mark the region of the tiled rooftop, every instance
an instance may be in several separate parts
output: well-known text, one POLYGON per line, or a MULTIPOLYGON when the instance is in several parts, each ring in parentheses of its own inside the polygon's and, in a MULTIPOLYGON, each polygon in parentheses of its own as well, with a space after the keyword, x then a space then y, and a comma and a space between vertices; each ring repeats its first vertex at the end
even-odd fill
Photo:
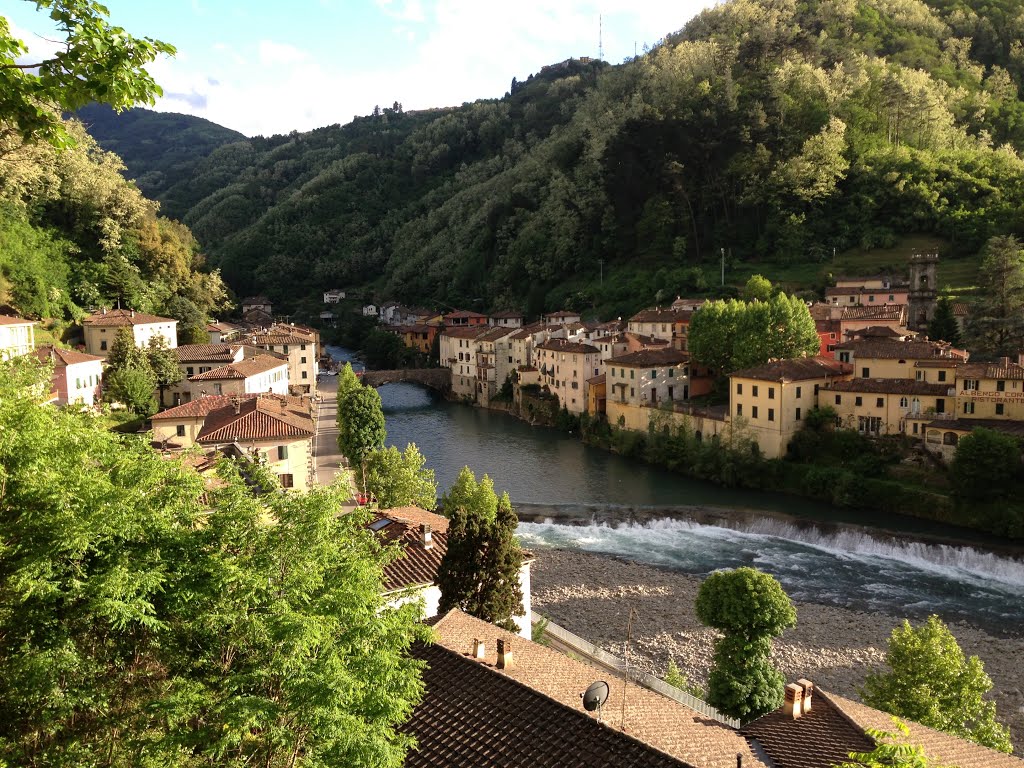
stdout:
POLYGON ((612 676, 608 673, 457 611, 451 611, 434 624, 439 644, 460 654, 470 654, 474 638, 483 639, 486 645, 486 664, 493 667, 496 661, 496 639, 501 638, 513 644, 516 662, 514 668, 503 674, 587 717, 596 717, 582 709, 579 696, 595 680, 606 679, 611 689, 604 711, 604 719, 610 725, 676 758, 699 768, 735 768, 737 754, 743 754, 743 768, 764 768, 738 732, 679 703, 647 689, 612 676), (626 694, 625 719, 622 718, 624 690, 626 694))
POLYGON ((858 320, 879 320, 902 321, 906 318, 906 305, 886 304, 877 306, 872 305, 843 307, 841 321, 858 320))
POLYGON ((245 394, 240 396, 218 395, 207 395, 153 415, 152 420, 165 420, 204 418, 212 411, 231 405, 235 399, 252 399, 260 396, 256 394, 245 394))
POLYGON ((960 418, 956 419, 936 420, 927 424, 928 428, 962 432, 970 432, 978 428, 982 428, 1001 432, 1005 434, 1017 437, 1024 437, 1024 422, 1006 419, 974 419, 960 418))
POLYGON ((825 385, 822 389, 839 392, 944 396, 948 396, 953 386, 953 382, 945 383, 936 383, 905 379, 858 378, 848 381, 836 381, 825 385))
POLYGON ((566 353, 593 354, 599 353, 599 349, 590 344, 578 342, 572 342, 565 339, 557 338, 553 338, 541 343, 537 347, 538 350, 546 350, 566 353))
POLYGON ((842 342, 836 346, 836 351, 852 351, 855 358, 924 360, 945 357, 956 357, 966 361, 968 356, 966 351, 955 349, 945 342, 918 340, 902 341, 877 339, 842 342))
POLYGON ((0 325, 31 325, 35 323, 34 321, 19 317, 0 314, 0 325))
POLYGON ((690 357, 688 353, 672 348, 662 348, 658 349, 644 349, 610 358, 605 363, 630 367, 643 367, 673 365, 682 364, 689 361, 690 357))
POLYGON ((198 443, 217 443, 280 439, 298 439, 312 437, 315 432, 315 427, 307 404, 297 398, 273 395, 262 395, 255 398, 240 400, 237 413, 233 403, 210 412, 207 416, 202 429, 196 438, 198 443))
POLYGON ((489 326, 483 325, 476 325, 474 326, 468 326, 446 327, 441 331, 441 335, 451 338, 468 339, 475 339, 491 330, 489 326))
POLYGON ((1015 380, 1024 380, 1024 367, 1005 358, 997 362, 984 363, 973 363, 962 365, 957 368, 957 379, 992 379, 1015 380))
POLYGON ((101 327, 128 327, 138 325, 164 323, 178 323, 173 319, 125 309, 109 309, 92 313, 81 321, 83 325, 101 327))
POLYGON ((852 371, 852 366, 827 357, 818 356, 771 361, 763 365, 730 373, 732 377, 781 382, 806 380, 847 374, 852 371))
POLYGON ((643 309, 628 319, 630 323, 673 323, 680 319, 688 318, 693 312, 687 310, 671 309, 671 307, 643 309))
POLYGON ((243 379, 273 370, 279 367, 287 365, 287 361, 276 356, 267 354, 262 354, 254 358, 228 364, 194 376, 190 377, 188 381, 210 381, 230 379, 243 379))
POLYGON ((103 361, 103 358, 72 350, 58 348, 51 345, 45 345, 35 349, 33 353, 40 362, 46 363, 53 362, 56 367, 64 367, 70 365, 99 361, 103 361))
MULTIPOLYGON (((404 765, 408 768, 589 768, 684 768, 688 765, 591 718, 580 706, 578 690, 573 705, 565 705, 535 690, 502 671, 439 645, 416 645, 411 653, 427 663, 422 676, 426 689, 424 699, 401 729, 417 739, 417 747, 408 753, 404 765)), ((526 641, 517 638, 511 642, 514 658, 526 641)), ((600 678, 596 669, 592 681, 600 678)))

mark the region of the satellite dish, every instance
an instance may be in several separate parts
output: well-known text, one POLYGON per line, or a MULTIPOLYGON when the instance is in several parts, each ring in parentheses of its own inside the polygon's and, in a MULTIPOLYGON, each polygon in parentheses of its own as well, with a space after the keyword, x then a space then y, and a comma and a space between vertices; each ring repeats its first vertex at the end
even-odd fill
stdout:
POLYGON ((608 684, 604 681, 597 681, 589 686, 588 688, 581 696, 585 711, 599 711, 607 699, 610 691, 608 684))

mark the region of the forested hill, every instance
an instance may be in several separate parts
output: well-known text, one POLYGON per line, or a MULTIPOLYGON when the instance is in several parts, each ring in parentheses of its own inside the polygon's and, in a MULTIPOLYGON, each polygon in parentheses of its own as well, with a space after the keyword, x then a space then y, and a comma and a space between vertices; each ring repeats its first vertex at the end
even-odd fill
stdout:
POLYGON ((176 113, 159 113, 144 109, 130 109, 118 114, 110 106, 93 103, 79 110, 75 116, 85 124, 90 134, 106 150, 130 160, 130 175, 146 197, 159 201, 163 215, 179 219, 186 214, 190 200, 184 187, 193 173, 198 162, 222 145, 246 139, 245 135, 202 118, 176 113))
POLYGON ((370 286, 382 296, 479 308, 510 306, 531 312, 562 305, 611 313, 703 286, 703 266, 726 248, 737 258, 811 263, 833 248, 886 246, 903 234, 925 233, 950 244, 949 256, 971 253, 992 233, 1024 232, 1024 106, 1020 98, 1024 75, 1024 12, 1015 0, 731 0, 703 13, 643 57, 616 67, 598 63, 550 69, 499 98, 447 110, 404 114, 398 104, 348 125, 224 145, 201 161, 183 187, 193 195, 185 219, 237 292, 262 291, 284 305, 328 287, 370 286))

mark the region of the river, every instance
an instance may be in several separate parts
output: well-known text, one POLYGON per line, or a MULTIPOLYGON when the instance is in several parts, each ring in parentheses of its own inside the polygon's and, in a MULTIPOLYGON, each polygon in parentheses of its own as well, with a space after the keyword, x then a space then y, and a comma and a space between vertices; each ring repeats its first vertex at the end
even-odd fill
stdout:
MULTIPOLYGON (((401 447, 415 441, 436 475, 440 492, 449 487, 464 464, 479 476, 488 473, 499 492, 507 490, 520 516, 519 535, 525 547, 554 546, 615 555, 700 575, 719 569, 751 564, 776 576, 793 599, 914 617, 937 613, 948 621, 963 620, 996 632, 1024 633, 1024 555, 946 543, 964 532, 913 519, 854 512, 783 495, 719 488, 590 447, 553 429, 532 427, 508 415, 444 401, 415 385, 395 384, 380 388, 390 445, 401 447)), ((348 357, 332 347, 335 358, 348 357)))

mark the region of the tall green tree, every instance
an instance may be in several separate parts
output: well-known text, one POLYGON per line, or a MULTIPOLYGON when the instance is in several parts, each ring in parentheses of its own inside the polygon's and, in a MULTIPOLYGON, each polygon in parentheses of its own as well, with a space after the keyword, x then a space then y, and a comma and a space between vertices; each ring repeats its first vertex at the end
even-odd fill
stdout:
POLYGON ((995 703, 982 698, 993 686, 978 656, 966 658, 950 629, 934 614, 923 624, 915 628, 906 620, 891 633, 885 662, 889 670, 867 675, 863 692, 864 701, 870 706, 1003 752, 1012 752, 1008 730, 997 721, 995 703))
POLYGON ((415 605, 388 608, 382 596, 382 569, 391 555, 365 527, 366 515, 337 515, 341 491, 327 487, 307 494, 254 496, 227 459, 218 469, 219 481, 208 485, 193 470, 155 454, 141 441, 107 432, 83 415, 42 406, 32 398, 43 378, 32 360, 0 363, 0 636, 0 764, 24 766, 215 766, 288 768, 295 765, 400 766, 411 740, 397 731, 422 695, 418 664, 407 652, 413 640, 427 638, 415 605))
POLYGON ((163 394, 167 388, 181 381, 183 377, 176 353, 168 346, 167 341, 160 333, 149 339, 145 355, 159 392, 159 402, 163 406, 163 394))
POLYGON ((742 294, 743 300, 748 302, 755 301, 767 302, 772 296, 773 288, 771 281, 759 274, 755 274, 748 279, 743 289, 742 294))
POLYGON ((447 551, 438 568, 438 584, 441 594, 438 608, 442 611, 458 608, 476 617, 515 632, 518 628, 512 618, 522 613, 523 593, 519 578, 523 555, 515 533, 518 519, 506 492, 497 500, 492 511, 487 492, 480 493, 481 483, 471 495, 459 496, 460 501, 454 506, 450 500, 444 508, 449 520, 447 551))
POLYGON ((990 429, 978 428, 959 440, 953 460, 950 465, 950 476, 954 493, 962 499, 974 501, 991 501, 1014 495, 1022 479, 1021 456, 1021 444, 1011 436, 990 429))
POLYGON ((969 322, 967 336, 972 350, 976 350, 978 355, 991 358, 1002 355, 1015 356, 1024 346, 1024 250, 1015 235, 994 236, 987 242, 979 277, 981 290, 980 299, 969 322))
POLYGON ((104 379, 104 395, 107 402, 123 404, 129 411, 147 418, 157 412, 158 406, 155 394, 156 380, 149 368, 137 367, 121 367, 110 371, 104 379))
POLYGON ((149 363, 146 351, 136 345, 132 329, 125 327, 118 329, 109 351, 106 361, 108 370, 114 371, 128 368, 149 369, 149 363))
POLYGON ((109 23, 107 9, 94 0, 36 0, 37 8, 46 9, 64 41, 61 49, 50 57, 22 63, 21 59, 30 52, 25 43, 13 36, 7 19, 0 16, 0 118, 6 124, 5 130, 19 135, 25 142, 44 141, 60 146, 74 143, 60 118, 63 111, 72 112, 94 101, 107 103, 119 111, 139 103, 153 104, 162 91, 144 67, 162 54, 175 54, 174 46, 148 37, 138 38, 109 23))
POLYGON ((953 311, 953 303, 946 295, 938 299, 934 316, 928 327, 928 334, 930 339, 947 341, 955 346, 960 344, 960 329, 953 311))
POLYGON ((442 497, 441 504, 443 512, 448 515, 449 510, 461 509, 471 509, 488 519, 494 519, 497 513, 498 497, 495 492, 493 482, 487 474, 483 475, 478 483, 472 470, 468 466, 464 466, 460 471, 455 481, 449 489, 442 497))
POLYGON ((381 509, 414 505, 430 511, 437 506, 437 487, 434 471, 425 466, 426 460, 414 443, 409 443, 402 453, 394 446, 372 451, 366 455, 363 482, 366 491, 374 497, 381 509))
POLYGON ((339 396, 338 407, 338 416, 339 430, 338 440, 339 450, 348 460, 351 466, 359 475, 358 480, 362 481, 363 460, 373 451, 383 448, 386 437, 385 421, 379 393, 371 387, 365 387, 360 384, 357 388, 346 392, 344 399, 339 396))
POLYGON ((708 702, 724 713, 746 722, 772 711, 781 705, 784 697, 784 677, 770 662, 772 640, 786 629, 796 625, 796 612, 788 596, 775 578, 753 568, 743 567, 728 571, 718 571, 708 576, 699 589, 695 606, 697 615, 701 622, 720 631, 724 635, 716 641, 713 661, 714 665, 708 680, 708 702))

